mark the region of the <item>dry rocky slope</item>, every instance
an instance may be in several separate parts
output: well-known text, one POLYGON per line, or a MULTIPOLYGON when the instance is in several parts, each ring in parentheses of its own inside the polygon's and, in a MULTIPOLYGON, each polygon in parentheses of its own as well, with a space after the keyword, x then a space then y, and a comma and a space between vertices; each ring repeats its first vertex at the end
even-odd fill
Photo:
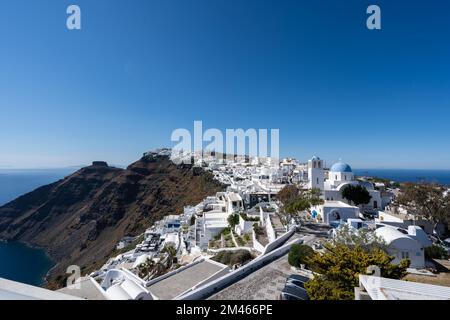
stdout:
POLYGON ((66 267, 70 265, 78 265, 85 272, 100 266, 113 252, 118 241, 126 235, 139 235, 155 221, 169 214, 180 214, 184 206, 198 203, 205 197, 223 189, 223 185, 213 179, 212 175, 204 170, 187 165, 175 165, 168 157, 155 154, 148 154, 125 169, 109 167, 106 163, 97 162, 88 167, 83 168, 71 175, 55 183, 41 187, 16 199, 0 208, 0 239, 23 242, 45 249, 56 264, 48 276, 49 288, 60 288, 64 283, 66 267))

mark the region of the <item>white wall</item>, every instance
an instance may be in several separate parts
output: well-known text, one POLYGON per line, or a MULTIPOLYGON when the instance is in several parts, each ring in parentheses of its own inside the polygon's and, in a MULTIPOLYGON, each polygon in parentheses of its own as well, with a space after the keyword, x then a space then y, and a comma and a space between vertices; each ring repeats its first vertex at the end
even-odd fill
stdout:
POLYGON ((289 231, 284 234, 274 241, 268 244, 264 249, 264 254, 266 254, 274 250, 275 249, 290 238, 293 234, 295 231, 296 227, 294 225, 289 231))
POLYGON ((330 201, 342 201, 342 195, 340 191, 336 190, 325 190, 324 192, 324 196, 325 200, 330 201))
POLYGON ((323 221, 326 223, 330 223, 329 218, 333 211, 338 212, 341 220, 346 220, 350 218, 358 218, 359 212, 359 208, 355 207, 324 207, 323 212, 324 210, 323 221))
POLYGON ((257 240, 256 235, 254 231, 254 229, 252 232, 253 248, 259 252, 262 253, 264 253, 265 249, 265 247, 257 240))
POLYGON ((370 190, 369 192, 371 196, 371 199, 369 204, 363 206, 366 207, 378 209, 382 209, 383 207, 383 201, 382 201, 380 192, 377 190, 370 190), (374 204, 375 200, 377 203, 377 208, 375 208, 374 204))
POLYGON ((263 225, 266 218, 267 216, 268 218, 269 213, 264 211, 261 207, 259 207, 260 211, 260 218, 259 225, 261 226, 263 225))
POLYGON ((350 206, 334 206, 328 205, 326 206, 322 205, 318 205, 320 206, 315 206, 310 209, 317 211, 316 212, 320 215, 323 222, 328 224, 329 222, 330 224, 329 217, 330 213, 334 211, 334 212, 338 212, 341 219, 342 220, 346 220, 350 218, 358 218, 359 214, 359 209, 358 207, 350 206))
POLYGON ((256 223, 256 221, 245 221, 239 214, 239 223, 235 228, 236 233, 241 236, 246 233, 251 232, 254 223, 256 223))
POLYGON ((330 185, 337 187, 339 184, 347 182, 354 181, 354 174, 351 172, 331 172, 330 170, 329 175, 329 179, 330 185))
POLYGON ((276 236, 275 231, 274 229, 269 215, 268 215, 265 222, 266 232, 268 237, 269 243, 270 243, 276 240, 276 236))
POLYGON ((394 256, 395 258, 391 263, 398 264, 403 259, 407 257, 411 262, 410 268, 425 268, 425 262, 424 251, 420 244, 416 240, 412 239, 401 238, 396 240, 389 244, 388 249, 387 247, 388 254, 394 256))

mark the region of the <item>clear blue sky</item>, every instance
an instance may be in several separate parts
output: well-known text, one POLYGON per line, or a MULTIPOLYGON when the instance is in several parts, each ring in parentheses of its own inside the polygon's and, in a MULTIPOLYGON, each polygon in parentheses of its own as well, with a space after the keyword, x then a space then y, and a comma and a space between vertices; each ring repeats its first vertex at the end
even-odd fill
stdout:
POLYGON ((170 135, 175 128, 192 128, 194 120, 202 120, 205 128, 280 128, 280 155, 297 157, 303 161, 316 154, 331 163, 341 158, 355 167, 420 168, 450 169, 450 3, 442 0, 405 1, 322 0, 318 1, 279 0, 2 0, 0 7, 0 167, 55 167, 85 164, 93 160, 104 160, 116 164, 127 164, 139 158, 143 151, 162 146, 171 146, 170 135), (382 31, 370 31, 365 28, 368 4, 379 4, 382 10, 382 31), (82 31, 66 30, 66 9, 69 4, 78 4, 82 10, 82 31))

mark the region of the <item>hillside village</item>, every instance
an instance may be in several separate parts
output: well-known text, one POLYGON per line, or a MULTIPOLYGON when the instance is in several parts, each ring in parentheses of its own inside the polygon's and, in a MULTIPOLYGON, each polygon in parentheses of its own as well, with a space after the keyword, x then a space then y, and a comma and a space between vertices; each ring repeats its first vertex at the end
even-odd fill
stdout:
MULTIPOLYGON (((288 265, 286 257, 294 245, 307 245, 315 251, 323 251, 326 245, 344 226, 356 234, 360 229, 370 233, 385 243, 387 253, 394 258, 392 263, 399 263, 405 259, 409 259, 408 274, 433 278, 434 267, 426 257, 426 249, 433 246, 435 232, 445 234, 445 225, 435 226, 431 221, 417 217, 406 208, 393 204, 400 191, 395 183, 376 181, 370 177, 356 177, 350 165, 340 161, 328 167, 323 159, 315 156, 303 163, 295 159, 283 159, 279 161, 269 158, 245 157, 220 158, 213 154, 198 158, 194 165, 212 173, 216 179, 226 186, 226 190, 184 208, 183 213, 166 216, 140 235, 123 238, 116 246, 117 255, 113 256, 98 270, 55 292, 67 298, 74 297, 85 299, 137 300, 173 299, 178 300, 234 298, 259 299, 309 299, 303 284, 314 277, 314 273, 303 266, 288 265), (286 186, 294 187, 306 194, 317 194, 316 202, 289 215, 281 199, 286 186), (257 279, 274 266, 285 273, 276 275, 275 290, 259 287, 265 285, 261 279, 245 286, 252 278, 257 279), (346 199, 344 191, 350 186, 365 190, 369 196, 367 203, 357 204, 346 199), (246 289, 251 285, 257 286, 253 293, 246 289)), ((355 288, 355 299, 450 299, 450 287, 381 278, 381 281, 371 281, 373 276, 360 274, 360 287, 355 288)), ((170 156, 170 150, 163 149, 145 154, 145 156, 170 156)), ((192 161, 195 155, 185 154, 182 162, 192 161)), ((449 249, 445 240, 441 247, 449 249)))

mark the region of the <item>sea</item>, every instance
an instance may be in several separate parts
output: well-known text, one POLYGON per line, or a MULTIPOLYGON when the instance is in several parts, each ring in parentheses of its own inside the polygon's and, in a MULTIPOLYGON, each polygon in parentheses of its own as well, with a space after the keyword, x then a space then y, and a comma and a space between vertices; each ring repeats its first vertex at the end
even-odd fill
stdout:
POLYGON ((43 250, 30 247, 24 244, 16 242, 0 242, 0 278, 3 278, 29 284, 36 286, 42 286, 45 282, 45 276, 54 264, 51 259, 47 256, 43 250))
MULTIPOLYGON (((45 275, 53 265, 52 261, 48 258, 43 250, 29 247, 20 243, 10 242, 8 243, 0 241, 0 277, 39 286, 43 284, 45 275)), ((62 169, 35 169, 31 170, 5 169, 0 169, 0 206, 5 204, 10 201, 41 186, 55 182, 69 175, 79 168, 64 168, 62 169)), ((354 169, 355 174, 361 176, 375 176, 381 178, 402 182, 415 182, 424 180, 432 182, 438 182, 446 185, 450 185, 450 170, 419 170, 385 169, 354 169)))
POLYGON ((353 169, 355 175, 360 176, 367 176, 376 177, 398 182, 419 182, 423 181, 437 183, 448 186, 450 186, 450 170, 443 170, 421 169, 353 169))
MULTIPOLYGON (((3 278, 41 287, 45 282, 45 276, 54 264, 51 259, 47 256, 44 250, 30 247, 24 244, 16 242, 5 242, 0 240, 0 278, 3 278)), ((78 168, 64 168, 60 169, 28 169, 24 170, 18 169, 0 169, 0 206, 5 204, 21 195, 25 194, 32 191, 41 186, 55 182, 74 172, 78 168)))

